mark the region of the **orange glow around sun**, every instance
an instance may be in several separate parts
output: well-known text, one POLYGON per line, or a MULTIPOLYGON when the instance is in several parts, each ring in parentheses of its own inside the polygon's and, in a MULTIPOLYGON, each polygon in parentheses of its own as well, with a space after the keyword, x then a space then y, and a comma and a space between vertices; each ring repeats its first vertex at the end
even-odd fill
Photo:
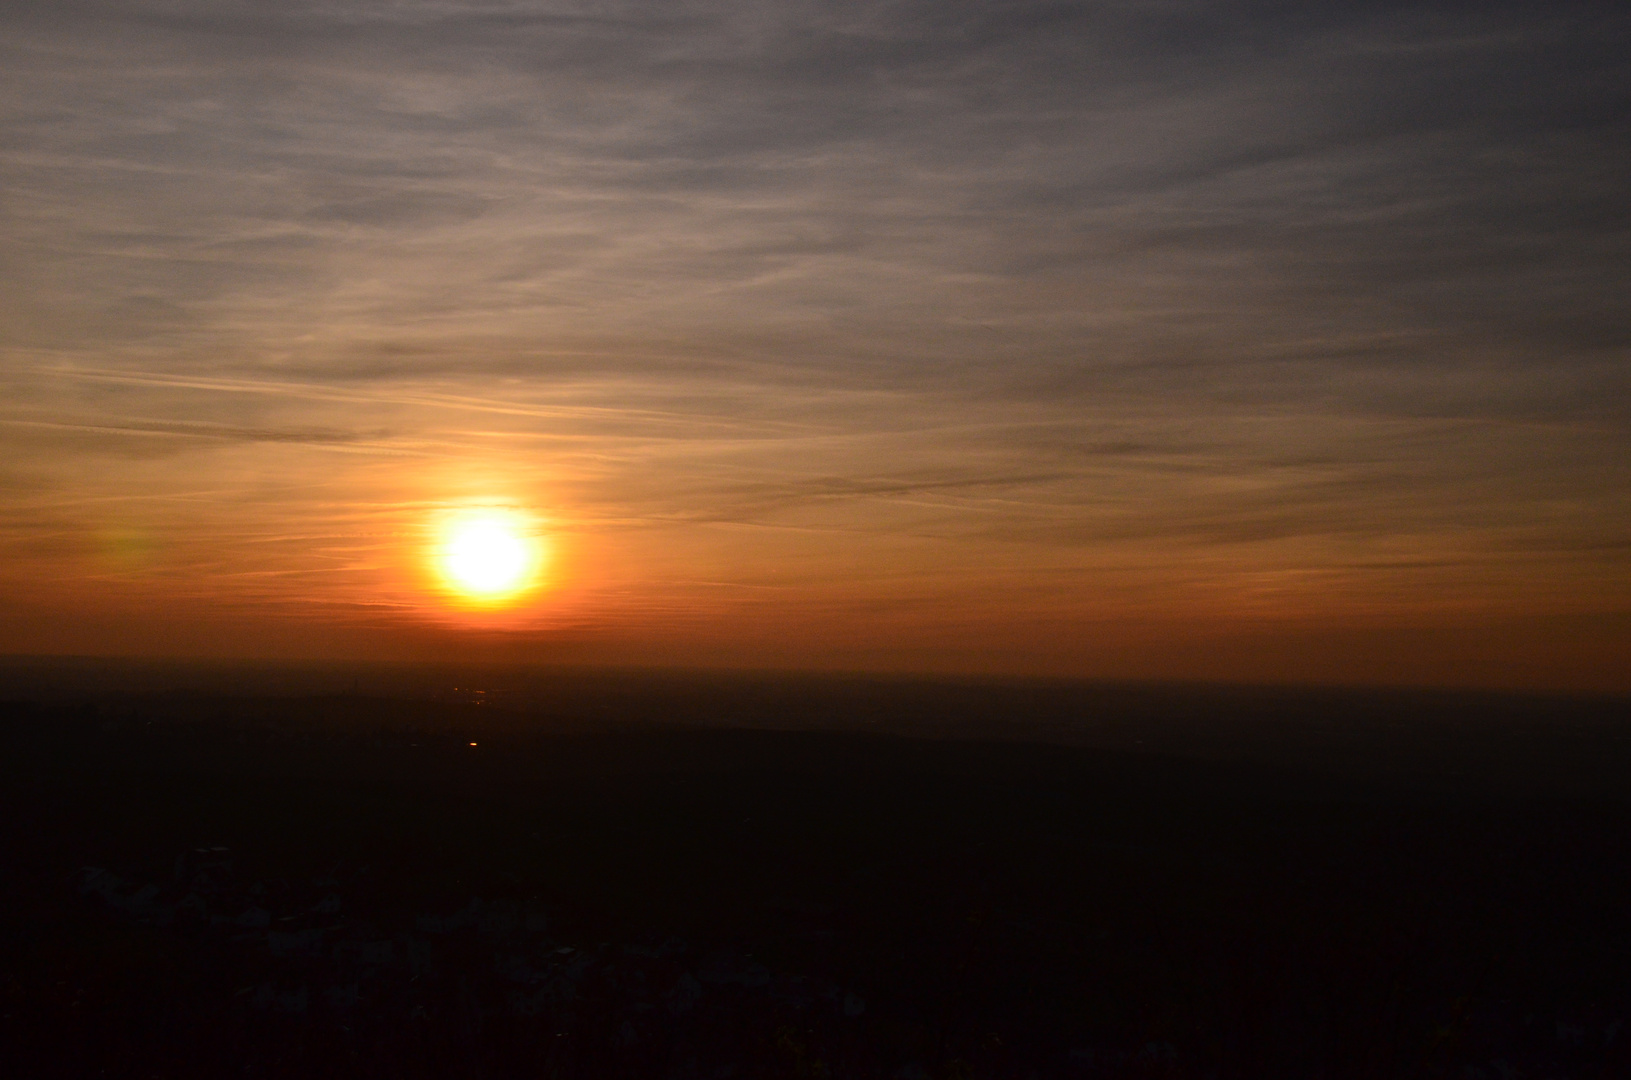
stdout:
POLYGON ((502 509, 481 508, 451 513, 441 525, 432 553, 432 561, 442 586, 464 605, 485 608, 505 607, 517 602, 539 585, 546 554, 544 542, 537 535, 534 523, 521 513, 502 509))

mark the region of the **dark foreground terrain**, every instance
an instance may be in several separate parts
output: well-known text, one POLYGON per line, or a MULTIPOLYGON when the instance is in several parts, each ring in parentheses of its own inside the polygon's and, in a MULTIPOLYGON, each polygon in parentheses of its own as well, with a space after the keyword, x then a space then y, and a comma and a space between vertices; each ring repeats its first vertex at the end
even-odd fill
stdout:
POLYGON ((1625 703, 1410 694, 638 678, 609 674, 536 686, 512 708, 446 699, 107 690, 66 705, 60 695, 1 706, 0 1071, 17 1076, 696 1077, 1380 1077, 1631 1077, 1631 731, 1625 703))

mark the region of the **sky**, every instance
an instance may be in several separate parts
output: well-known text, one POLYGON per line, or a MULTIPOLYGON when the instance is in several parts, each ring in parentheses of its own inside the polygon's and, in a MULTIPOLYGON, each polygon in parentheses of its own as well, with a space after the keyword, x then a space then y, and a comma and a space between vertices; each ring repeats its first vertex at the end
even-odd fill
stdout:
POLYGON ((446 659, 1264 681, 1469 685, 1631 692, 1631 17, 1622 4, 729 0, 10 0, 0 8, 0 653, 446 659), (443 528, 471 511, 505 514, 544 555, 534 586, 502 604, 462 604, 435 570, 443 528))

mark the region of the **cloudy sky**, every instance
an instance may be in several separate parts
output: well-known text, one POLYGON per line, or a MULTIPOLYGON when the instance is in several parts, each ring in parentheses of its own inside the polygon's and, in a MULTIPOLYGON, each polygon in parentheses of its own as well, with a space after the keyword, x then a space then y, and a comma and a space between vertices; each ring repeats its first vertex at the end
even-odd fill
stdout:
POLYGON ((0 24, 0 651, 186 655, 448 657, 1249 679, 1464 683, 1631 689, 1631 20, 1619 4, 1184 2, 1180 0, 626 0, 9 0, 0 24), (468 505, 522 514, 552 553, 544 586, 504 611, 471 613, 438 592, 425 566, 439 520, 468 505))

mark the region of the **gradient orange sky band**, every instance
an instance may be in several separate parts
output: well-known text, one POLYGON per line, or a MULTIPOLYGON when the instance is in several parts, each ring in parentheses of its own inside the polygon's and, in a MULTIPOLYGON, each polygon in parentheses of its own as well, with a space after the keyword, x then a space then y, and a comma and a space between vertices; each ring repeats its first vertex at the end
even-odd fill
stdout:
POLYGON ((10 4, 0 16, 0 215, 0 651, 247 656, 447 657, 1175 677, 1453 683, 1631 690, 1631 378, 1627 377, 1626 18, 1602 5, 938 4, 155 3, 10 4), (512 608, 450 605, 424 555, 439 519, 473 505, 525 513, 552 549, 546 585, 512 608))

